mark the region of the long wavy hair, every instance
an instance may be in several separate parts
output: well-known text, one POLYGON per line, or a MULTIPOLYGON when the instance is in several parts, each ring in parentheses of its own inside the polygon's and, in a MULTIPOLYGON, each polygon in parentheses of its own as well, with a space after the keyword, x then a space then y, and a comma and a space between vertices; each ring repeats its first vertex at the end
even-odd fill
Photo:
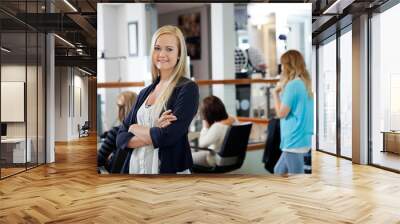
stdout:
POLYGON ((172 72, 171 77, 167 86, 160 94, 157 98, 154 105, 155 109, 154 110, 155 115, 159 116, 163 110, 167 110, 167 103, 173 91, 181 77, 185 76, 187 73, 187 60, 186 62, 187 54, 187 50, 183 34, 179 28, 175 26, 168 25, 160 28, 155 32, 152 38, 150 53, 151 57, 151 70, 153 82, 160 76, 160 70, 156 66, 153 61, 154 47, 158 39, 161 35, 168 34, 173 35, 177 38, 178 46, 178 60, 176 65, 172 72))
POLYGON ((118 96, 118 101, 122 101, 122 104, 117 104, 118 108, 118 119, 120 123, 121 123, 130 111, 135 102, 136 102, 137 94, 133 92, 129 91, 123 91, 125 92, 121 92, 118 96))
POLYGON ((311 97, 313 96, 311 79, 310 76, 309 72, 307 71, 304 59, 302 55, 299 51, 295 50, 289 50, 281 56, 281 62, 283 69, 281 79, 280 81, 283 88, 285 88, 286 84, 290 81, 298 77, 303 81, 306 87, 309 96, 311 97))

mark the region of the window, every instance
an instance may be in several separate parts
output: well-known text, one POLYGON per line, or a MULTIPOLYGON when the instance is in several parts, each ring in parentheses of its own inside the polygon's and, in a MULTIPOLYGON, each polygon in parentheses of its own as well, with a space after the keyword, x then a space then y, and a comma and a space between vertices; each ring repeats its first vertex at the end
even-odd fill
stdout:
POLYGON ((318 122, 318 149, 328 152, 337 154, 336 153, 336 91, 336 40, 334 39, 327 43, 319 46, 318 51, 318 122))
POLYGON ((341 156, 352 158, 352 34, 351 30, 341 35, 340 40, 340 150, 341 156))
POLYGON ((372 37, 371 38, 372 42, 371 57, 372 62, 371 87, 371 119, 372 123, 371 127, 372 147, 372 163, 378 165, 397 170, 400 170, 400 156, 397 151, 400 147, 400 133, 389 133, 392 131, 396 131, 400 130, 400 105, 398 97, 400 94, 400 68, 398 65, 398 52, 400 52, 400 45, 397 43, 400 38, 400 33, 393 27, 398 27, 398 21, 400 21, 400 3, 380 14, 376 14, 371 20, 372 37), (384 139, 385 135, 384 132, 388 132, 391 139, 384 139))

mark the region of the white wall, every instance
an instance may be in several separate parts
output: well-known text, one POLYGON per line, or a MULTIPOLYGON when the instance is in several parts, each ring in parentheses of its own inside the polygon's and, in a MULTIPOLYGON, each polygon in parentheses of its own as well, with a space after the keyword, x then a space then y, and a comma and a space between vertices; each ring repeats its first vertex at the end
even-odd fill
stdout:
MULTIPOLYGON (((233 3, 215 3, 211 5, 211 33, 212 63, 212 79, 234 79, 235 77, 234 55, 235 43, 234 16, 234 8, 233 3)), ((236 100, 235 87, 232 85, 213 85, 213 95, 218 96, 224 103, 227 109, 227 112, 233 115, 236 115, 236 100)))
MULTIPOLYGON (((1 65, 1 81, 7 81, 14 82, 14 81, 27 83, 25 79, 26 71, 28 72, 28 75, 35 74, 36 76, 36 67, 30 66, 25 67, 25 65, 20 65, 15 64, 11 65, 1 65)), ((27 106, 33 106, 28 109, 27 108, 28 112, 33 112, 27 114, 27 119, 29 123, 28 126, 28 138, 30 133, 31 133, 33 129, 31 131, 32 126, 35 125, 37 117, 36 114, 36 110, 33 110, 32 107, 37 108, 36 97, 36 80, 33 80, 28 76, 30 88, 27 88, 27 106), (31 122, 35 119, 35 122, 31 122)), ((10 137, 25 137, 25 130, 26 122, 7 122, 7 135, 10 137)), ((7 110, 10 108, 1 108, 1 110, 7 110)), ((24 110, 24 108, 21 109, 24 110)))
MULTIPOLYGON (((31 67, 26 68, 25 65, 23 65, 13 64, 15 65, 2 65, 1 68, 1 80, 4 81, 13 81, 24 82, 26 83, 25 77, 26 69, 30 70, 33 68, 31 67)), ((25 137, 25 129, 26 123, 24 122, 8 122, 7 125, 7 136, 10 137, 25 137)), ((1 110, 7 110, 7 108, 1 108, 1 110)))
MULTIPOLYGON (((43 139, 44 133, 43 127, 45 122, 43 114, 44 102, 44 90, 40 87, 44 85, 41 81, 44 74, 42 75, 40 66, 38 72, 36 66, 16 64, 3 64, 1 67, 1 78, 2 82, 24 82, 27 92, 22 107, 19 112, 24 116, 25 112, 27 117, 21 122, 7 122, 7 137, 25 138, 25 134, 30 141, 32 161, 36 162, 37 152, 40 164, 44 162, 44 143, 43 139), (25 79, 27 76, 27 82, 25 79)), ((2 112, 13 113, 12 108, 2 107, 2 112)), ((24 90, 22 89, 20 93, 20 94, 24 94, 24 90)), ((2 94, 2 98, 8 96, 2 94)), ((6 89, 2 89, 3 92, 6 89)))
POLYGON ((69 116, 68 106, 69 104, 68 99, 69 101, 69 86, 68 67, 56 67, 55 70, 55 109, 55 125, 56 123, 55 132, 55 141, 67 141, 68 131, 67 119, 69 116))
POLYGON ((78 123, 81 127, 88 118, 88 78, 83 76, 83 73, 75 68, 67 67, 56 67, 55 71, 56 75, 55 84, 56 88, 55 95, 55 119, 56 123, 55 132, 55 141, 67 141, 78 138, 78 123), (79 106, 81 105, 82 113, 80 115, 79 106), (81 93, 78 93, 79 89, 81 93), (80 95, 82 97, 76 97, 80 95))
MULTIPOLYGON (((153 11, 152 7, 146 7, 146 4, 139 3, 131 4, 109 3, 102 3, 98 5, 98 36, 97 40, 98 44, 98 56, 101 56, 101 52, 104 52, 106 58, 98 58, 98 82, 116 82, 120 81, 127 82, 133 82, 144 81, 148 84, 151 80, 148 57, 152 26, 153 11), (138 56, 130 56, 128 50, 128 22, 137 22, 138 26, 138 56)), ((109 129, 113 126, 117 125, 117 113, 116 100, 118 95, 123 89, 99 89, 97 93, 101 95, 101 112, 100 118, 102 122, 102 130, 98 130, 99 133, 109 129)), ((126 90, 130 90, 138 93, 143 88, 127 88, 126 90)))

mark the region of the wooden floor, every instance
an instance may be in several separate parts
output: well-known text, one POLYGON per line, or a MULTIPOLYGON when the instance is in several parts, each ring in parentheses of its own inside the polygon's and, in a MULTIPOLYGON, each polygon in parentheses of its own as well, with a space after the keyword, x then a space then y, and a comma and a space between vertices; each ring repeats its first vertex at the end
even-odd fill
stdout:
POLYGON ((96 172, 96 138, 91 137, 67 144, 56 145, 56 164, 42 166, 0 181, 0 223, 178 223, 386 223, 400 223, 400 175, 368 166, 351 165, 350 161, 340 159, 321 153, 313 153, 313 174, 286 177, 270 176, 242 176, 238 175, 222 176, 146 176, 99 176, 96 172))
POLYGON ((26 170, 26 168, 25 167, 21 168, 23 167, 19 167, 17 168, 1 168, 1 176, 2 178, 5 177, 21 172, 26 170))

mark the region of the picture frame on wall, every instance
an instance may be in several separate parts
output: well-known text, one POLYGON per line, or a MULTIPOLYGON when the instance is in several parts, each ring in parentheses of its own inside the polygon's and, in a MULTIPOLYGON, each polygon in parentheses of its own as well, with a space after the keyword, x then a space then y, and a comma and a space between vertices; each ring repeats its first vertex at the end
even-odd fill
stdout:
POLYGON ((201 16, 199 12, 194 12, 196 13, 188 13, 181 15, 178 16, 178 25, 179 27, 182 31, 185 37, 188 55, 190 56, 191 60, 201 60, 201 16))
POLYGON ((129 22, 128 25, 128 46, 129 56, 138 56, 138 22, 136 21, 134 22, 129 22))

